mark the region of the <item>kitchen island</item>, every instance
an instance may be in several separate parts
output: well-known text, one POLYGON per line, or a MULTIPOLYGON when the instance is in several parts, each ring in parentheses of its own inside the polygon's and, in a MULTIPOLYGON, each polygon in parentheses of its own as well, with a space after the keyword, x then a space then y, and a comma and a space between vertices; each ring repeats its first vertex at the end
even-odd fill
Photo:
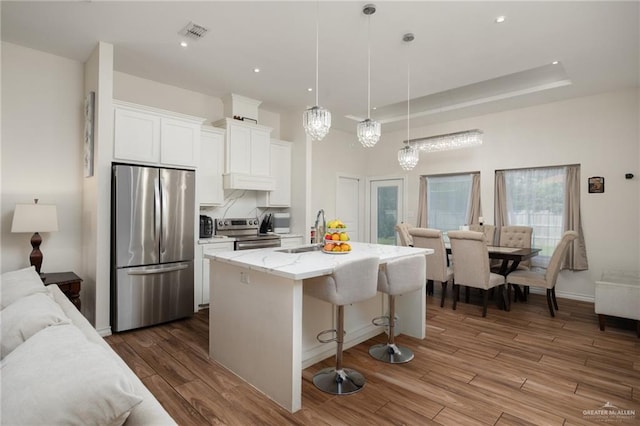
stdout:
MULTIPOLYGON (((210 261, 210 312, 209 351, 210 357, 254 386, 289 411, 294 412, 301 408, 302 369, 323 359, 335 356, 335 343, 323 344, 317 342, 316 335, 322 330, 334 328, 335 316, 332 304, 303 295, 305 279, 330 274, 338 264, 373 255, 379 257, 381 265, 391 260, 419 253, 431 254, 429 249, 361 243, 353 242, 351 252, 344 254, 329 254, 318 251, 291 253, 286 249, 274 248, 204 254, 210 261)), ((387 298, 379 293, 377 297, 364 302, 345 307, 345 350, 385 331, 383 327, 376 327, 371 324, 371 319, 385 313, 387 298)), ((396 298, 397 332, 424 339, 426 310, 424 284, 421 289, 396 298)))

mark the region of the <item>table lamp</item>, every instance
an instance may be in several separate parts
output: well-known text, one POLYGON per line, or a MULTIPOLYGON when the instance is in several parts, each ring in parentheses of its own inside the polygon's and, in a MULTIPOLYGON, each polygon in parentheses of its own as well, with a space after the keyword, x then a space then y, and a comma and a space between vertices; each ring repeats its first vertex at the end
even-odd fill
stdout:
POLYGON ((34 204, 16 204, 13 219, 11 233, 34 233, 31 239, 31 244, 33 249, 29 257, 31 266, 34 266, 39 275, 43 259, 43 255, 39 248, 42 241, 42 238, 38 232, 53 232, 58 231, 58 227, 57 210, 55 205, 38 204, 38 199, 34 199, 34 204))

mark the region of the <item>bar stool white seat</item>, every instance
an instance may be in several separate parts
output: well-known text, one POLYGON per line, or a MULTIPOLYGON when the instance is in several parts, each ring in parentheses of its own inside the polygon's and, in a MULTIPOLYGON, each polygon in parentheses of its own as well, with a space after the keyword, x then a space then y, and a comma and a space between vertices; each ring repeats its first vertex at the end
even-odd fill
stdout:
POLYGON ((342 367, 344 335, 344 305, 360 302, 374 297, 377 293, 377 286, 379 257, 371 256, 341 264, 335 268, 332 274, 306 280, 304 284, 304 293, 337 306, 336 323, 336 328, 320 332, 317 337, 320 342, 325 343, 335 341, 337 345, 336 352, 336 366, 323 369, 314 375, 313 382, 316 387, 325 392, 338 395, 352 394, 361 390, 365 384, 365 379, 363 375, 355 370, 342 367), (321 336, 329 333, 334 334, 333 338, 322 340, 321 336))
POLYGON ((389 299, 389 315, 376 318, 372 320, 373 324, 379 326, 388 326, 388 338, 387 343, 374 345, 369 350, 369 354, 374 358, 381 361, 394 364, 408 362, 414 358, 413 352, 407 347, 395 345, 395 297, 399 295, 420 289, 425 284, 426 270, 426 259, 424 254, 419 254, 390 261, 381 267, 378 276, 378 291, 387 294, 389 299))

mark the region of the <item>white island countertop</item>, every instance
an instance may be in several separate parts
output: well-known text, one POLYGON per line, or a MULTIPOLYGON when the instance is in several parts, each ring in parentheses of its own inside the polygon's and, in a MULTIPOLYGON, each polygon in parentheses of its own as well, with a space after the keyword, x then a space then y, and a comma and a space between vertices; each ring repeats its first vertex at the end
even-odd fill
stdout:
POLYGON ((350 242, 352 250, 345 254, 333 254, 316 251, 297 253, 289 253, 278 251, 287 249, 274 248, 208 253, 205 248, 204 254, 207 258, 243 267, 248 269, 261 271, 293 280, 299 280, 331 274, 337 265, 368 256, 376 256, 380 258, 380 263, 413 254, 432 254, 434 250, 401 246, 372 244, 355 242, 350 242))

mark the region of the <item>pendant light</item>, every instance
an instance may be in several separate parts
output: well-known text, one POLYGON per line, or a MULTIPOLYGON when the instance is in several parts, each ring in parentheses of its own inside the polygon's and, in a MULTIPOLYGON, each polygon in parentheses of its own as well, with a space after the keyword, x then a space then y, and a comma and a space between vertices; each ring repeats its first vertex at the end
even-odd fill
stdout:
POLYGON ((319 52, 319 1, 316 5, 316 69, 315 106, 312 107, 304 111, 303 116, 303 126, 307 135, 311 137, 314 140, 320 141, 326 136, 331 126, 331 113, 326 109, 318 105, 318 74, 319 52))
POLYGON ((367 94, 368 98, 367 105, 367 118, 357 124, 357 135, 360 142, 364 147, 372 147, 379 141, 381 133, 381 126, 379 122, 371 119, 370 116, 370 95, 371 55, 371 32, 370 28, 371 24, 371 15, 376 12, 376 6, 372 4, 366 4, 363 9, 363 13, 368 16, 368 83, 367 94))
MULTIPOLYGON (((417 149, 410 142, 410 64, 407 60, 407 138, 405 142, 405 146, 398 151, 398 161, 402 169, 406 171, 412 170, 417 164, 419 160, 419 154, 417 149)), ((404 42, 408 43, 414 40, 415 36, 411 33, 407 33, 403 37, 404 42)))

